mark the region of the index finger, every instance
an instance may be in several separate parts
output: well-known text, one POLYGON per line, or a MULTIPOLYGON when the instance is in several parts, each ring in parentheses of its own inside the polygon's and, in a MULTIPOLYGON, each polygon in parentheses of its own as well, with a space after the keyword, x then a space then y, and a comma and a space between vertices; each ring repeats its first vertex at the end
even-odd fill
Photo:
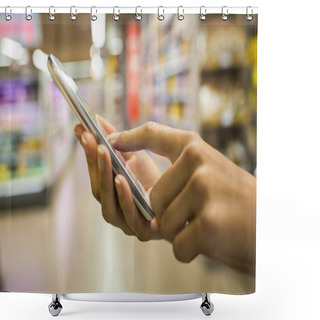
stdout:
MULTIPOLYGON (((117 131, 114 126, 113 126, 106 120, 100 116, 98 115, 96 115, 98 122, 100 125, 99 127, 101 128, 102 126, 102 131, 104 130, 109 134, 113 133, 117 131)), ((74 131, 78 139, 80 139, 81 136, 84 131, 86 131, 85 127, 81 124, 77 124, 74 129, 74 131)))
POLYGON ((109 140, 117 150, 125 152, 130 151, 135 151, 143 149, 147 149, 153 152, 166 157, 170 159, 172 163, 178 158, 184 148, 196 135, 196 134, 190 131, 185 131, 163 125, 153 122, 147 122, 147 123, 137 128, 110 135, 109 140))

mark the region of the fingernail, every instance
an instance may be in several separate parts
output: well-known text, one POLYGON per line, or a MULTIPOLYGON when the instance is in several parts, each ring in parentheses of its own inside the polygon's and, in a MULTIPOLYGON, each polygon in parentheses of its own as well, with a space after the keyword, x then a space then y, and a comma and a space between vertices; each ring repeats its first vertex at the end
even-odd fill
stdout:
POLYGON ((102 122, 103 120, 101 116, 97 114, 95 114, 96 117, 99 122, 102 122))
POLYGON ((86 140, 82 134, 81 138, 81 142, 86 154, 89 154, 89 150, 87 141, 86 140))
POLYGON ((104 152, 103 147, 99 145, 98 148, 98 170, 101 172, 103 172, 105 168, 104 159, 104 152))
POLYGON ((114 132, 116 133, 112 133, 108 135, 108 139, 111 144, 113 145, 117 140, 120 134, 118 133, 120 132, 114 132))
POLYGON ((117 192, 120 197, 122 194, 122 192, 121 181, 120 181, 118 176, 116 176, 114 182, 115 180, 115 184, 117 191, 117 192))

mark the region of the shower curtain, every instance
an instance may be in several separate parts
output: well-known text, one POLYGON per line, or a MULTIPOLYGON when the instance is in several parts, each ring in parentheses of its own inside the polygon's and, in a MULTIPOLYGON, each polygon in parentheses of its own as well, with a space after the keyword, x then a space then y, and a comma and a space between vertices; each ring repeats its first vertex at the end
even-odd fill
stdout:
MULTIPOLYGON (((208 14, 204 11, 200 14, 168 14, 158 10, 158 14, 123 14, 115 8, 112 14, 83 14, 71 10, 70 14, 33 13, 30 20, 24 14, 0 13, 0 291, 55 293, 131 292, 153 294, 181 294, 205 292, 232 294, 246 294, 255 292, 255 190, 256 160, 257 14, 208 14), (171 183, 162 192, 167 190, 202 160, 213 174, 195 185, 194 195, 179 203, 184 208, 178 212, 188 214, 177 232, 170 233, 155 205, 159 239, 143 239, 135 234, 127 235, 123 230, 104 219, 100 202, 93 197, 86 155, 81 144, 74 135, 74 128, 79 122, 53 81, 47 69, 47 54, 53 54, 60 60, 78 85, 79 89, 94 111, 120 131, 139 128, 156 144, 155 130, 169 131, 174 128, 169 145, 178 143, 182 136, 188 136, 194 143, 186 143, 175 160, 168 159, 167 150, 156 152, 160 147, 153 145, 145 153, 158 168, 160 177, 151 190, 151 204, 155 204, 161 191, 161 178, 173 171, 181 158, 188 164, 172 175, 171 183), (186 250, 194 245, 198 249, 192 257, 184 258, 174 240, 197 224, 197 233, 190 233, 186 250), (210 160, 213 154, 217 162, 210 160)), ((174 199, 180 197, 189 184, 186 180, 174 199)), ((114 189, 115 202, 121 196, 114 189)))

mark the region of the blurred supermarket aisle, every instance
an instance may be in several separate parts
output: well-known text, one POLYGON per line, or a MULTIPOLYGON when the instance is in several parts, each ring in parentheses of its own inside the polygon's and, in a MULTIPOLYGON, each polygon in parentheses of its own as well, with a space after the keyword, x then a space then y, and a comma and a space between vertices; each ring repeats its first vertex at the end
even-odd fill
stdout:
POLYGON ((89 103, 96 112, 104 116, 120 130, 138 125, 150 120, 185 129, 198 131, 205 140, 243 168, 253 173, 256 166, 256 69, 257 35, 256 24, 246 21, 242 15, 232 15, 226 22, 213 15, 200 22, 197 16, 189 16, 179 23, 173 14, 160 23, 155 16, 149 15, 138 24, 132 17, 125 17, 122 24, 115 24, 111 17, 101 16, 97 23, 91 23, 82 17, 70 26, 68 15, 60 15, 56 24, 49 24, 45 15, 35 15, 34 19, 28 22, 28 29, 24 28, 26 22, 24 18, 12 21, 17 29, 22 29, 21 34, 17 35, 10 24, 1 23, 0 66, 0 208, 47 201, 46 191, 50 189, 70 156, 72 140, 71 128, 75 125, 75 120, 62 96, 53 83, 46 68, 47 52, 53 53, 63 62, 89 103), (13 53, 17 51, 21 52, 18 56, 13 53))

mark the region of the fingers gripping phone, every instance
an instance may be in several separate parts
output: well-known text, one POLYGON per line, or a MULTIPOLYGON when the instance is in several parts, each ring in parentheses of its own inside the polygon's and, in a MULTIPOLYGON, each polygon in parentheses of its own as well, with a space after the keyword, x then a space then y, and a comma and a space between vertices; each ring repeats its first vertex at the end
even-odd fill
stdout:
POLYGON ((86 101, 81 94, 75 82, 65 70, 59 60, 51 54, 48 57, 47 63, 48 69, 55 83, 78 118, 84 127, 94 135, 98 143, 105 145, 111 157, 113 170, 115 174, 122 174, 127 179, 133 196, 134 201, 137 206, 146 219, 151 220, 155 217, 154 213, 150 205, 150 201, 146 192, 139 181, 127 165, 125 160, 120 152, 116 151, 109 142, 107 138, 108 134, 100 124, 96 116, 86 101))

